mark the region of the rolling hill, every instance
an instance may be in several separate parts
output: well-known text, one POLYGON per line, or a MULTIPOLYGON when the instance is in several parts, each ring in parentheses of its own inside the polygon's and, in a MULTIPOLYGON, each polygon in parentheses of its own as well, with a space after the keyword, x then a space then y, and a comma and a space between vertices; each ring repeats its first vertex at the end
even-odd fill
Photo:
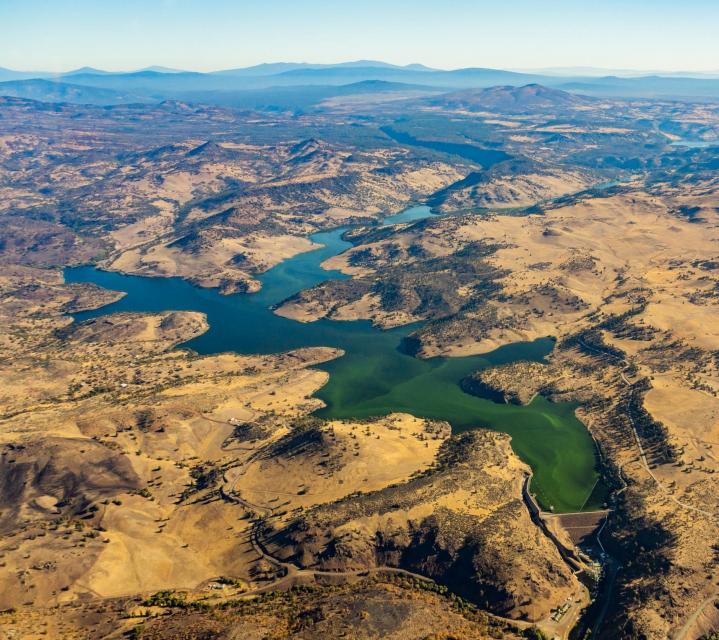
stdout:
POLYGON ((498 86, 485 89, 473 89, 449 93, 426 99, 426 102, 432 106, 470 111, 482 111, 486 110, 510 113, 520 113, 570 108, 594 102, 592 98, 574 94, 561 90, 551 88, 538 84, 529 84, 520 87, 508 86, 498 86))
POLYGON ((43 79, 26 79, 0 82, 0 95, 12 97, 25 98, 47 102, 65 102, 81 104, 110 105, 136 103, 148 103, 157 102, 158 100, 149 96, 129 91, 121 91, 97 87, 80 85, 43 79))

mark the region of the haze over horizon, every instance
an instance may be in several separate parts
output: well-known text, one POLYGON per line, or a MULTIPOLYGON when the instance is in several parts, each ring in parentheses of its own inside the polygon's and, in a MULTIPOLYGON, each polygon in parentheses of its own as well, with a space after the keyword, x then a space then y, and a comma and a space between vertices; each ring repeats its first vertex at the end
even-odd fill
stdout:
POLYGON ((86 66, 112 71, 127 71, 156 65, 195 71, 210 71, 277 61, 306 61, 317 65, 364 59, 379 60, 400 65, 419 63, 441 69, 475 67, 530 70, 564 67, 587 67, 622 70, 709 73, 719 71, 719 44, 714 27, 719 23, 719 4, 705 0, 689 0, 680 6, 667 0, 640 0, 630 5, 614 0, 589 6, 566 0, 539 3, 521 0, 504 7, 482 1, 458 0, 450 10, 424 0, 410 3, 402 0, 389 6, 376 0, 361 3, 275 0, 271 2, 216 0, 170 0, 94 2, 90 0, 8 0, 0 6, 0 32, 4 45, 0 55, 0 66, 21 71, 64 72, 86 66))
MULTIPOLYGON (((373 67, 394 66, 401 68, 423 67, 430 71, 450 71, 463 69, 482 68, 502 70, 511 72, 542 75, 575 77, 579 76, 594 77, 608 76, 627 77, 651 75, 701 76, 714 77, 719 76, 719 69, 661 69, 617 68, 587 66, 583 67, 562 66, 542 67, 509 67, 505 66, 489 67, 482 65, 465 65, 461 67, 440 67, 428 65, 420 61, 404 64, 395 63, 390 61, 377 59, 339 60, 331 62, 294 59, 268 60, 247 65, 221 67, 202 70, 184 67, 175 67, 153 64, 137 67, 118 69, 88 65, 67 68, 60 70, 51 70, 47 67, 39 68, 19 68, 0 65, 0 69, 27 74, 38 73, 45 77, 65 76, 80 72, 89 73, 129 74, 150 71, 161 73, 215 73, 237 69, 250 69, 257 67, 278 65, 307 65, 308 67, 359 66, 373 67)), ((275 73, 282 73, 281 69, 275 73)))

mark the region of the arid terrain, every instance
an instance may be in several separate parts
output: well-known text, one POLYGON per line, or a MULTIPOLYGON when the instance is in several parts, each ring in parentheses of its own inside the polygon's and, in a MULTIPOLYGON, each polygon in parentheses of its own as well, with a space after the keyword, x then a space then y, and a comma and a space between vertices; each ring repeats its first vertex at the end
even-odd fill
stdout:
POLYGON ((169 100, 155 104, 99 106, 0 98, 0 638, 570 638, 657 638, 696 639, 719 629, 719 194, 717 147, 673 145, 680 140, 719 141, 719 102, 593 98, 530 85, 424 94, 416 91, 325 99, 303 109, 243 109, 169 100), (209 331, 208 317, 194 310, 122 311, 75 321, 72 315, 120 301, 124 292, 64 279, 64 268, 92 264, 108 272, 184 280, 225 296, 258 294, 264 273, 318 247, 310 235, 342 227, 351 246, 322 264, 344 274, 299 291, 276 305, 275 314, 301 322, 369 320, 381 330, 412 325, 401 347, 416 358, 472 356, 551 335, 557 346, 541 361, 518 360, 477 370, 461 382, 465 393, 525 407, 537 396, 576 404, 576 414, 594 439, 605 498, 601 511, 566 514, 542 513, 529 489, 533 469, 516 454, 509 435, 481 427, 460 432, 447 422, 405 412, 343 420, 315 417, 323 402, 314 395, 332 375, 320 368, 343 355, 333 343, 265 354, 199 353, 183 344, 209 331), (436 216, 381 226, 382 218, 425 203, 436 216))

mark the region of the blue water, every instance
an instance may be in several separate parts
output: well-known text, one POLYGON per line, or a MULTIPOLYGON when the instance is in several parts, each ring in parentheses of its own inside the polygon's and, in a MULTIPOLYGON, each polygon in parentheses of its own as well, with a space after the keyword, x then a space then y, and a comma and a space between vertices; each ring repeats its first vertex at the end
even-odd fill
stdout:
POLYGON ((687 140, 678 140, 670 143, 670 146, 676 146, 690 148, 707 148, 715 146, 719 146, 719 140, 714 140, 710 141, 702 140, 697 141, 687 140))
MULTIPOLYGON (((483 355, 460 358, 418 359, 399 350, 400 342, 417 327, 407 326, 382 332, 367 321, 333 321, 324 319, 306 324, 275 315, 270 308, 298 292, 330 279, 346 278, 340 272, 323 270, 320 263, 352 246, 342 238, 344 228, 313 234, 310 239, 322 247, 287 259, 258 277, 263 286, 259 293, 222 296, 214 289, 203 289, 177 278, 149 278, 102 271, 90 266, 65 269, 66 282, 91 282, 106 288, 127 292, 127 296, 105 307, 76 314, 77 321, 115 312, 157 312, 171 310, 199 311, 206 314, 210 330, 183 345, 203 355, 229 351, 245 354, 261 354, 281 352, 304 347, 327 346, 344 350, 344 356, 319 366, 330 374, 329 381, 316 395, 327 404, 317 415, 329 418, 371 417, 399 411, 450 422, 455 430, 484 426, 511 434, 514 449, 534 470, 533 487, 541 503, 561 511, 595 506, 589 497, 598 479, 593 441, 582 424, 574 417, 574 404, 551 403, 540 397, 527 407, 500 404, 462 392, 458 383, 476 370, 518 360, 541 361, 555 345, 550 338, 509 345, 483 355)), ((410 223, 431 215, 427 206, 414 207, 385 220, 385 224, 410 223)))

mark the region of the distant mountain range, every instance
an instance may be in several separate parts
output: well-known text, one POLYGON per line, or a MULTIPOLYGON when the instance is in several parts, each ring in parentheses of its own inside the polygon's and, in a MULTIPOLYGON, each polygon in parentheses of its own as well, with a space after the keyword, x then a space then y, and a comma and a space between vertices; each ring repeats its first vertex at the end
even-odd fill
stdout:
POLYGON ((258 76, 274 75, 291 71, 303 70, 342 69, 362 68, 403 70, 410 71, 438 71, 417 63, 404 66, 393 65, 385 62, 368 60, 360 60, 342 63, 330 64, 295 63, 289 62, 265 63, 249 67, 217 71, 210 73, 221 75, 258 76))
POLYGON ((124 93, 114 90, 85 86, 62 82, 57 82, 44 79, 29 79, 25 80, 8 81, 0 83, 0 95, 13 97, 26 98, 47 102, 64 102, 82 104, 109 105, 152 102, 146 96, 130 92, 124 93))
POLYGON ((542 74, 479 68, 448 70, 433 69, 419 64, 399 66, 377 61, 362 60, 338 64, 273 63, 206 73, 154 67, 132 72, 111 72, 85 67, 65 73, 21 72, 0 68, 0 94, 51 101, 86 102, 96 104, 115 104, 133 101, 150 103, 169 99, 192 100, 215 104, 246 106, 270 104, 273 99, 281 98, 278 107, 307 106, 309 96, 323 98, 357 90, 396 91, 458 92, 500 86, 542 85, 549 88, 596 96, 642 98, 719 99, 719 78, 708 74, 698 77, 678 75, 646 75, 638 77, 611 75, 597 75, 593 69, 577 69, 577 73, 560 74, 558 69, 542 74))
POLYGON ((544 75, 600 77, 614 76, 632 78, 651 76, 674 77, 699 78, 719 79, 719 70, 711 71, 676 71, 621 69, 610 69, 594 67, 549 67, 547 68, 521 69, 515 70, 524 73, 530 73, 544 75))

